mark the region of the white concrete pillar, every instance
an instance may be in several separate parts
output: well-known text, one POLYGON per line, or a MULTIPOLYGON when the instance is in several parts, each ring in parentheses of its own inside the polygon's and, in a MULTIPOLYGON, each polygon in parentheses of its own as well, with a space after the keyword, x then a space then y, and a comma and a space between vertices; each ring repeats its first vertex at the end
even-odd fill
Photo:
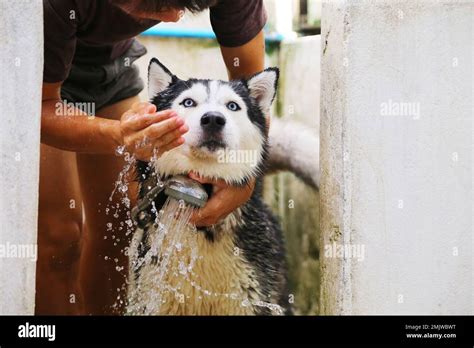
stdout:
POLYGON ((470 1, 345 1, 325 1, 322 17, 321 171, 322 285, 321 307, 324 314, 473 314, 473 137, 474 3, 470 1))
POLYGON ((0 113, 1 117, 0 138, 0 314, 34 314, 35 274, 37 250, 36 244, 38 199, 40 126, 41 90, 43 67, 43 32, 42 1, 26 0, 9 1, 1 0, 0 5, 0 113))

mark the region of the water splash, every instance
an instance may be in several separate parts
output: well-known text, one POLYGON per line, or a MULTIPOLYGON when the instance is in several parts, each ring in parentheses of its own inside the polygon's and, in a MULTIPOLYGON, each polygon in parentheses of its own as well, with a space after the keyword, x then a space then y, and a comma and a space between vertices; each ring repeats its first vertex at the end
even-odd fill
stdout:
POLYGON ((190 285, 195 291, 195 295, 201 299, 205 297, 224 297, 235 301, 243 307, 256 306, 268 308, 273 314, 283 315, 283 309, 279 305, 258 300, 249 299, 244 292, 220 293, 205 288, 199 282, 199 275, 194 272, 195 263, 204 256, 200 255, 195 233, 199 233, 194 225, 190 224, 189 220, 195 209, 181 200, 179 201, 173 198, 168 198, 163 207, 156 216, 154 230, 149 236, 151 238, 148 251, 142 258, 136 259, 132 269, 140 269, 148 265, 153 265, 148 268, 146 278, 152 280, 153 287, 145 286, 140 281, 131 288, 127 310, 128 314, 155 315, 161 312, 161 308, 172 298, 179 302, 187 296, 181 291, 186 285, 190 285))
POLYGON ((152 273, 154 287, 147 292, 148 296, 147 302, 141 298, 141 292, 139 287, 135 288, 136 293, 129 294, 129 303, 127 311, 130 313, 152 314, 160 312, 161 305, 165 302, 165 298, 169 291, 178 292, 178 287, 173 287, 170 285, 169 278, 175 277, 179 274, 182 274, 193 268, 197 258, 197 246, 193 238, 188 238, 189 230, 194 228, 188 223, 195 208, 173 198, 168 198, 165 203, 162 209, 158 212, 154 204, 152 210, 157 212, 155 221, 154 232, 149 235, 150 239, 148 252, 141 258, 135 260, 135 264, 132 264, 133 269, 138 269, 145 265, 153 264, 153 275, 152 273), (191 255, 190 259, 183 255, 191 255), (145 303, 145 308, 142 308, 145 303))
MULTIPOLYGON (((154 231, 151 235, 150 248, 143 258, 139 259, 132 267, 137 268, 147 264, 154 264, 153 282, 156 286, 151 289, 147 289, 150 296, 147 300, 138 297, 141 293, 139 286, 134 294, 128 294, 128 299, 123 298, 129 284, 124 284, 122 288, 117 289, 117 299, 113 307, 117 308, 127 302, 127 313, 132 314, 154 314, 159 313, 161 307, 171 293, 178 301, 186 296, 180 290, 187 284, 191 285, 201 299, 205 297, 223 297, 238 301, 242 307, 255 306, 268 308, 272 313, 279 315, 283 314, 283 309, 278 305, 258 300, 249 299, 245 293, 218 293, 205 288, 198 282, 198 275, 194 273, 195 264, 204 256, 199 255, 199 249, 194 234, 198 233, 196 227, 190 224, 189 220, 194 210, 193 206, 187 205, 184 201, 168 198, 159 212, 153 201, 151 210, 155 214, 154 231), (169 281, 170 278, 179 279, 173 287, 169 281)), ((115 221, 108 222, 106 227, 110 237, 103 236, 116 246, 120 240, 115 234, 127 236, 135 232, 137 226, 131 217, 130 183, 129 177, 136 165, 136 158, 127 151, 123 145, 116 149, 116 155, 124 158, 125 164, 116 181, 105 211, 107 216, 111 214, 115 221), (117 204, 113 199, 116 194, 120 195, 117 204), (123 221, 118 220, 123 216, 127 218, 123 221)), ((116 272, 124 271, 124 267, 117 264, 118 260, 105 256, 104 260, 114 263, 116 272)), ((164 183, 160 180, 158 175, 152 170, 158 186, 164 187, 164 183)), ((158 157, 156 149, 148 165, 152 165, 158 157)), ((127 256, 129 248, 127 247, 119 251, 127 256)))

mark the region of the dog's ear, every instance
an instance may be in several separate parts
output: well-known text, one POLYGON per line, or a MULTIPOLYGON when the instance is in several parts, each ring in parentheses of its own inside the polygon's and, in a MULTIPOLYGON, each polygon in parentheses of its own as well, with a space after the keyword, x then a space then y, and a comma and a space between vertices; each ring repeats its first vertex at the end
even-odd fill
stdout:
POLYGON ((174 75, 156 58, 152 58, 149 65, 148 70, 148 95, 150 100, 163 91, 179 79, 174 75))
POLYGON ((259 106, 263 113, 268 114, 273 101, 275 97, 279 78, 279 68, 267 68, 267 69, 257 74, 250 78, 247 82, 248 87, 250 91, 250 95, 257 101, 259 106))

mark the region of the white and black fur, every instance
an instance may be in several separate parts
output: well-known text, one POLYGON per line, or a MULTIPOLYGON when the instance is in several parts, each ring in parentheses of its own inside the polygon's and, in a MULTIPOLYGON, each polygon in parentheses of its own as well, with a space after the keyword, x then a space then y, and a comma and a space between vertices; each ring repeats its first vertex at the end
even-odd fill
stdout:
MULTIPOLYGON (((203 258, 196 268, 203 286, 217 292, 242 292, 252 303, 248 306, 242 306, 241 301, 229 298, 201 298, 191 286, 182 289, 186 297, 184 304, 171 296, 158 313, 151 312, 146 309, 148 301, 153 301, 149 294, 154 285, 151 273, 155 264, 137 265, 137 261, 147 253, 154 232, 153 227, 136 230, 129 252, 130 258, 129 305, 131 314, 210 315, 266 315, 275 314, 267 307, 258 305, 259 301, 280 306, 283 310, 282 314, 291 314, 287 284, 287 270, 283 237, 279 224, 262 199, 262 179, 268 155, 268 137, 266 129, 266 119, 275 96, 279 75, 278 68, 269 68, 247 80, 224 81, 191 79, 186 81, 179 79, 156 59, 152 59, 149 66, 149 97, 159 110, 174 109, 191 129, 184 135, 185 144, 164 154, 153 163, 138 162, 140 188, 139 199, 143 198, 150 189, 143 183, 156 173, 163 179, 179 174, 187 174, 192 171, 204 177, 222 179, 233 185, 246 185, 250 179, 257 179, 256 187, 250 200, 212 228, 204 228, 193 234, 203 258), (218 150, 248 150, 257 154, 258 163, 219 163, 217 156, 218 150)), ((158 209, 163 205, 165 198, 161 193, 154 202, 158 209)))

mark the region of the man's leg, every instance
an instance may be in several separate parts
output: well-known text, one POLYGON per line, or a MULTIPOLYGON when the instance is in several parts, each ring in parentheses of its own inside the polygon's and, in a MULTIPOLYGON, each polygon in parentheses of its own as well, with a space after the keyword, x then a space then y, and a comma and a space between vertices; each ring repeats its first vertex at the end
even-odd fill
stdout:
MULTIPOLYGON (((119 201, 123 197, 118 191, 114 195, 112 201, 108 201, 120 173, 124 168, 125 162, 123 158, 115 155, 99 155, 77 154, 77 161, 86 218, 87 234, 84 243, 81 259, 81 283, 83 287, 87 314, 99 315, 104 314, 122 314, 125 297, 125 283, 128 272, 128 258, 123 252, 124 248, 128 246, 131 238, 131 234, 126 237, 127 225, 123 225, 127 219, 125 205, 119 201), (114 216, 117 203, 121 207, 118 216, 114 216), (105 214, 108 207, 109 213, 105 214)), ((132 104, 139 101, 139 97, 132 97, 97 111, 98 116, 113 119, 119 119, 123 113, 130 109, 132 104)), ((136 183, 128 186, 128 195, 131 201, 131 208, 135 202, 136 192, 136 183)))
POLYGON ((40 176, 39 199, 38 236, 38 254, 36 278, 36 314, 44 315, 51 314, 57 315, 64 314, 83 314, 83 302, 78 280, 82 230, 82 201, 80 193, 75 153, 63 151, 42 144, 40 151, 40 176))

